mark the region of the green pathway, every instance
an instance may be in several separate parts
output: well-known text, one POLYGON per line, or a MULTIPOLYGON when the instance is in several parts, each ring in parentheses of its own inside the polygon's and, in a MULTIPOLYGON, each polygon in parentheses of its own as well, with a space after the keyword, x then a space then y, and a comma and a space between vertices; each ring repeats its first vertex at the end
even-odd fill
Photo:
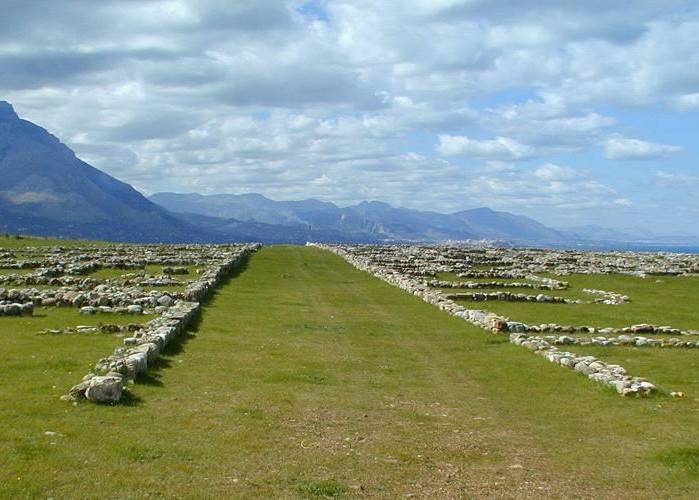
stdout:
MULTIPOLYGON (((484 496, 608 496, 647 497, 692 495, 699 486, 699 406, 695 395, 679 400, 664 397, 630 401, 470 325, 350 267, 336 256, 308 247, 269 247, 252 257, 247 268, 227 283, 207 306, 198 328, 167 354, 160 366, 132 387, 130 404, 120 406, 72 405, 47 396, 46 371, 60 370, 60 366, 34 367, 19 363, 3 365, 8 375, 25 380, 25 393, 2 399, 0 411, 0 496, 7 497, 210 497, 324 497, 345 496, 438 498, 484 496)), ((698 383, 699 370, 693 356, 681 358, 687 379, 698 383)), ((8 392, 6 376, 0 391, 8 392)))

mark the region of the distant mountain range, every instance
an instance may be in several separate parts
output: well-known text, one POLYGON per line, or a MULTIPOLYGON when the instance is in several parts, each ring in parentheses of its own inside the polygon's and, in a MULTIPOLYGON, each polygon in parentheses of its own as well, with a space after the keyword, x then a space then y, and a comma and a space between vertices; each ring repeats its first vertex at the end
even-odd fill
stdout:
POLYGON ((158 193, 149 197, 151 201, 172 212, 180 214, 185 220, 198 223, 219 231, 234 232, 245 228, 246 224, 273 225, 278 233, 291 241, 311 240, 334 241, 428 241, 482 239, 509 241, 523 243, 564 243, 567 238, 563 233, 545 226, 532 219, 482 208, 447 214, 394 207, 378 201, 364 202, 352 206, 341 208, 334 204, 311 199, 299 201, 275 201, 258 194, 216 195, 158 193))
POLYGON ((499 242, 524 245, 571 246, 603 246, 610 241, 621 247, 632 240, 633 236, 594 226, 585 226, 571 230, 550 228, 530 218, 484 208, 461 211, 449 214, 393 207, 378 201, 364 202, 348 207, 311 199, 299 201, 273 201, 259 194, 213 195, 158 193, 147 198, 130 186, 98 170, 76 157, 73 151, 44 129, 30 122, 19 118, 9 103, 0 100, 0 232, 137 242, 212 242, 245 241, 303 243, 307 241, 340 242, 495 240, 499 242))

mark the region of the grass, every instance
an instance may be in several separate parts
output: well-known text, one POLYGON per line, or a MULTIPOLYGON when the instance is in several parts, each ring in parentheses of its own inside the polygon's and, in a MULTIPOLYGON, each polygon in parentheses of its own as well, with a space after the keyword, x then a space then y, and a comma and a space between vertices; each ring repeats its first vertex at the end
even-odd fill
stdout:
POLYGON ((21 275, 28 274, 32 273, 36 271, 36 269, 24 268, 25 269, 7 268, 0 268, 0 275, 21 275))
POLYGON ((296 490, 303 496, 315 498, 335 498, 341 496, 347 489, 346 487, 331 480, 319 481, 313 481, 303 480, 296 483, 296 490))
MULTIPOLYGON (((196 327, 166 352, 163 360, 133 387, 126 405, 67 404, 56 399, 95 360, 110 351, 106 337, 34 337, 3 331, 0 389, 0 496, 11 498, 44 497, 119 497, 280 498, 395 497, 552 496, 651 498, 694 495, 699 484, 695 472, 699 394, 692 389, 686 398, 621 399, 613 392, 482 331, 364 273, 358 272, 335 256, 311 247, 268 247, 251 257, 248 267, 216 293, 196 327), (50 343, 26 344, 27 337, 50 343)), ((677 364, 673 370, 686 381, 699 379, 697 364, 677 364)))
POLYGON ((688 473, 694 476, 699 476, 699 448, 694 447, 692 448, 680 448, 671 450, 660 454, 658 458, 660 462, 671 467, 684 469, 688 473))

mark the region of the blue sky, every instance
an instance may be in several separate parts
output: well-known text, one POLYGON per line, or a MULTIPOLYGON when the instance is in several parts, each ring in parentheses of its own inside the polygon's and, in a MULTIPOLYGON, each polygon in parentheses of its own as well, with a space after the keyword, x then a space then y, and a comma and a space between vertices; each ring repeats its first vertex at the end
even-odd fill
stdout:
POLYGON ((317 198, 345 205, 372 198, 411 208, 451 211, 482 206, 532 216, 552 226, 566 227, 594 224, 655 234, 699 235, 699 146, 695 138, 699 126, 699 8, 695 2, 673 0, 628 2, 545 0, 532 1, 486 0, 293 0, 225 1, 221 0, 113 1, 2 0, 0 27, 0 98, 12 103, 20 115, 49 129, 89 162, 146 192, 261 193, 276 199, 317 198))

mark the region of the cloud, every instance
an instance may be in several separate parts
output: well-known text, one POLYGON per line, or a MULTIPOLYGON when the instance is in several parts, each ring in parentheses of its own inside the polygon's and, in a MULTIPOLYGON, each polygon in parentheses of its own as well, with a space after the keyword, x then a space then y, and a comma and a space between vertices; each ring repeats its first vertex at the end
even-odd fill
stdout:
POLYGON ((479 117, 482 126, 493 129, 544 149, 567 149, 578 150, 596 142, 608 128, 614 125, 616 120, 612 117, 585 110, 571 110, 569 104, 558 95, 548 94, 539 99, 530 99, 521 103, 489 108, 479 117))
MULTIPOLYGON (((662 158, 683 149, 692 154, 688 137, 677 137, 675 146, 665 145, 646 123, 661 109, 666 116, 699 108, 699 7, 683 0, 637 0, 632 10, 620 3, 596 0, 586 2, 485 0, 368 0, 227 2, 222 0, 102 1, 5 0, 0 18, 0 97, 13 103, 21 115, 49 129, 95 165, 145 190, 260 192, 280 198, 315 196, 348 204, 369 197, 421 208, 456 209, 475 204, 522 208, 536 207, 555 218, 559 212, 544 207, 608 207, 611 199, 671 199, 668 181, 649 184, 633 178, 625 185, 596 162, 601 143, 608 158, 662 158), (620 136, 631 124, 646 141, 620 136), (565 165, 589 164, 586 173, 565 165)), ((685 112, 686 129, 697 128, 695 115, 685 112)))
POLYGON ((604 143, 604 148, 605 158, 612 160, 648 160, 662 158, 680 152, 684 149, 679 146, 654 143, 635 139, 628 139, 619 135, 615 135, 608 138, 604 143))
POLYGON ((469 195, 485 204, 508 210, 540 210, 546 207, 564 210, 577 210, 602 209, 618 205, 615 201, 619 198, 616 190, 590 177, 588 172, 565 166, 548 163, 536 167, 513 169, 506 172, 498 172, 480 171, 469 183, 469 195))
POLYGON ((534 148, 505 137, 498 137, 492 140, 476 140, 463 136, 440 135, 437 150, 440 154, 447 156, 462 156, 480 159, 503 160, 519 160, 532 157, 535 153, 534 148))
POLYGON ((633 202, 627 198, 616 198, 618 199, 614 199, 612 203, 615 205, 623 207, 629 207, 633 206, 633 202))
POLYGON ((680 173, 674 173, 660 170, 656 172, 656 178, 660 181, 667 184, 682 185, 688 185, 699 184, 699 176, 695 175, 691 175, 680 173))
POLYGON ((699 93, 687 93, 689 94, 684 94, 674 97, 673 102, 676 108, 685 111, 691 111, 689 110, 699 109, 699 93))
POLYGON ((580 174, 570 167, 561 166, 551 163, 547 163, 535 169, 533 174, 540 179, 550 181, 564 181, 574 179, 580 177, 580 174))

